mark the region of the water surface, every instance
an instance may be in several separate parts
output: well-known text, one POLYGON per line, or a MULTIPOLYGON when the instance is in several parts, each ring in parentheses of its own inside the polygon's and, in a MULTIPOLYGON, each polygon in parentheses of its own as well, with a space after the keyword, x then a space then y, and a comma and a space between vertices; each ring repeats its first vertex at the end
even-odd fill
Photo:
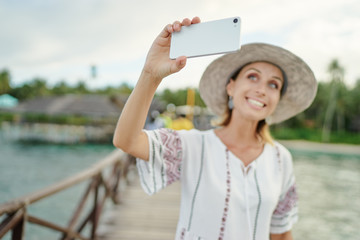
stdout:
MULTIPOLYGON (((347 154, 331 154, 316 152, 301 151, 290 149, 293 155, 295 172, 299 194, 299 222, 294 226, 293 231, 295 239, 304 240, 351 240, 360 239, 358 231, 360 227, 360 156, 347 154)), ((0 203, 42 188, 74 174, 92 165, 113 151, 114 147, 110 145, 72 145, 68 146, 39 144, 35 145, 7 142, 0 136, 0 203)), ((70 214, 78 203, 80 196, 85 190, 85 184, 81 184, 48 199, 37 203, 29 207, 29 213, 55 222, 65 226, 70 218, 70 214)), ((59 235, 50 230, 35 226, 31 224, 26 224, 26 240, 58 239, 59 235)))

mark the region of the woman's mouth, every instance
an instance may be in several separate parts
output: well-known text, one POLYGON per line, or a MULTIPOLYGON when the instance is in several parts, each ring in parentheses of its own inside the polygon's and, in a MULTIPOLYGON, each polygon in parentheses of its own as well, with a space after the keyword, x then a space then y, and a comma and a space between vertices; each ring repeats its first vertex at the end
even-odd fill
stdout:
POLYGON ((247 99, 247 100, 250 104, 255 106, 258 107, 262 108, 266 105, 265 104, 261 102, 254 99, 248 98, 247 99))

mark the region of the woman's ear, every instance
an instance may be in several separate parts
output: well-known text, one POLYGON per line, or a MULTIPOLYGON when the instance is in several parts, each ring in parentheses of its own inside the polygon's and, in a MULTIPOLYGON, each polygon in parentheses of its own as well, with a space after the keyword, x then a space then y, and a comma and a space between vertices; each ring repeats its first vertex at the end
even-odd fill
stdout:
POLYGON ((226 86, 226 90, 228 95, 231 96, 233 95, 233 90, 235 83, 236 82, 232 79, 231 78, 229 82, 226 86))

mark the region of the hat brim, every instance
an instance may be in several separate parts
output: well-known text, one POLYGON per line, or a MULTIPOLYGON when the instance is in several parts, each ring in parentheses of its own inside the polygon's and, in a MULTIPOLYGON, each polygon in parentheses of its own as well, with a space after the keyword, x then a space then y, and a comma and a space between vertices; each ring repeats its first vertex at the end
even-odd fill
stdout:
POLYGON ((270 117, 271 124, 278 123, 288 119, 307 109, 313 101, 316 95, 317 89, 317 85, 315 77, 312 71, 306 63, 297 56, 287 50, 273 45, 261 43, 250 43, 242 46, 239 51, 225 55, 213 61, 205 70, 200 81, 199 87, 200 95, 206 104, 216 115, 221 116, 226 112, 228 101, 228 96, 226 90, 226 85, 228 80, 233 72, 240 67, 253 62, 269 62, 281 68, 285 73, 287 77, 287 88, 285 93, 281 98, 274 112, 270 117))

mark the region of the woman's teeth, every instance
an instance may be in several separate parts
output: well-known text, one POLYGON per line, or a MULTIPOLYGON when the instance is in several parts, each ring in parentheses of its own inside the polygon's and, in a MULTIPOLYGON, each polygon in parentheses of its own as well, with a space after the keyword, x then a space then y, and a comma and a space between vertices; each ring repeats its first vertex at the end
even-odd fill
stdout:
POLYGON ((260 107, 264 107, 265 104, 260 102, 253 99, 248 99, 248 102, 256 106, 260 107))

